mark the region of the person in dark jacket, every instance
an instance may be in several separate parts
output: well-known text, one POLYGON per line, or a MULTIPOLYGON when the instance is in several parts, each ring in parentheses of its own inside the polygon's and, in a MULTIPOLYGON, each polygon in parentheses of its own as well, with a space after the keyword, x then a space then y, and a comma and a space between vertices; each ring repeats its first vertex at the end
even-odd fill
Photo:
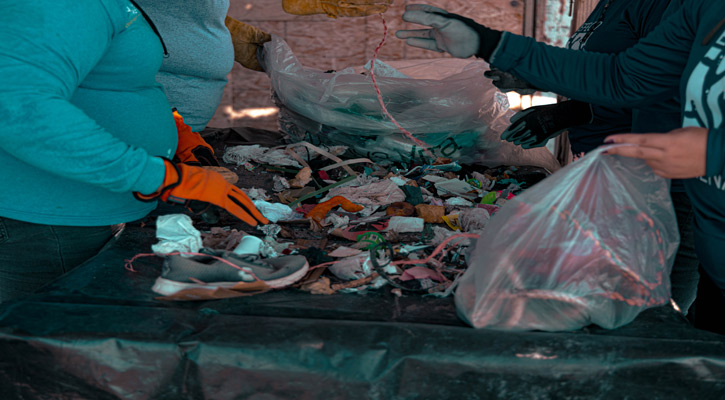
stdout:
MULTIPOLYGON (((564 132, 568 132, 572 152, 579 157, 603 144, 608 135, 622 133, 666 132, 680 127, 680 99, 676 96, 640 109, 616 107, 587 103, 575 100, 567 100, 556 104, 531 107, 514 115, 511 126, 503 132, 501 138, 528 148, 543 146, 551 139, 564 132)), ((650 33, 664 18, 675 13, 682 6, 683 0, 601 0, 586 20, 568 41, 566 48, 598 53, 620 53, 631 47, 650 33)), ((694 233, 692 227, 694 212, 681 180, 672 180, 671 197, 675 209, 680 237, 680 243, 671 273, 672 298, 686 316, 695 299, 699 277, 698 269, 699 263, 694 248, 694 233)), ((516 91, 530 93, 537 89, 510 73, 494 69, 486 73, 502 91, 516 91)))
POLYGON ((701 328, 725 333, 725 319, 721 316, 725 305, 725 193, 725 128, 723 111, 725 107, 725 3, 717 0, 689 0, 674 14, 664 20, 652 33, 624 52, 613 54, 574 51, 546 45, 522 36, 490 29, 470 19, 428 5, 408 5, 403 16, 404 21, 427 25, 427 29, 398 31, 397 36, 406 40, 409 45, 448 53, 458 58, 480 57, 496 68, 511 73, 541 89, 552 91, 579 101, 621 107, 640 108, 677 95, 681 97, 682 127, 665 133, 613 135, 605 139, 605 143, 625 143, 634 145, 612 148, 610 153, 644 159, 658 175, 673 179, 682 179, 695 212, 694 224, 696 251, 702 267, 695 308, 694 324, 701 328))

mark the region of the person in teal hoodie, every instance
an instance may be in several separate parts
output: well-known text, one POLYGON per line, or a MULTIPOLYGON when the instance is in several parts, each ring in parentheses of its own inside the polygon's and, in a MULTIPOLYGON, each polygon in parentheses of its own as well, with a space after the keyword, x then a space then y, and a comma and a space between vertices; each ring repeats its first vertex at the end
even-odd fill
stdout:
MULTIPOLYGON (((156 79, 164 88, 171 107, 176 108, 194 135, 179 135, 179 141, 189 148, 202 165, 218 165, 212 149, 198 135, 213 117, 221 101, 227 78, 235 61, 245 68, 255 71, 263 71, 257 59, 258 52, 265 42, 271 40, 271 36, 258 28, 228 16, 229 0, 136 0, 154 23, 168 50, 156 79)), ((330 17, 359 17, 385 12, 392 0, 331 0, 327 1, 313 0, 281 0, 281 9, 288 13, 298 15, 326 14, 330 17)))
POLYGON ((725 318, 721 317, 725 304, 725 181, 725 126, 723 122, 725 102, 725 2, 718 0, 689 0, 674 14, 661 23, 652 33, 624 52, 616 54, 581 52, 549 46, 519 35, 493 30, 470 19, 427 5, 408 5, 403 16, 404 21, 429 26, 425 29, 398 31, 397 36, 412 46, 448 53, 459 58, 480 57, 496 68, 512 73, 538 88, 555 92, 577 100, 597 104, 639 108, 679 94, 681 101, 682 122, 680 128, 664 133, 612 135, 604 140, 608 143, 625 143, 634 145, 611 149, 609 153, 644 159, 659 176, 684 180, 685 188, 695 211, 694 225, 696 250, 702 269, 694 311, 694 323, 700 328, 725 333, 725 318))
POLYGON ((221 175, 202 168, 171 162, 177 148, 177 128, 162 87, 154 80, 163 59, 164 48, 153 26, 132 0, 96 0, 88 2, 65 0, 42 0, 26 1, 0 0, 0 116, 0 163, 3 169, 0 182, 0 302, 27 294, 92 257, 110 240, 116 225, 142 218, 155 208, 157 200, 186 205, 193 201, 217 205, 251 225, 268 222, 239 189, 227 183, 221 175))

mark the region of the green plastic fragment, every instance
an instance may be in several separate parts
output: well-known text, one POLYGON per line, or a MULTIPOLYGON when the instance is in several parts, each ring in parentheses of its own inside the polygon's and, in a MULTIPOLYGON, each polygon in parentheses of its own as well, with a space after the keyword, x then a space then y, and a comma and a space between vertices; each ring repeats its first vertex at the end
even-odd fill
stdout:
POLYGON ((355 240, 359 243, 368 243, 362 250, 369 250, 378 244, 385 242, 385 238, 381 234, 377 232, 369 232, 358 235, 355 240))
POLYGON ((491 191, 482 198, 481 203, 482 204, 494 204, 496 200, 496 193, 492 191, 491 191))

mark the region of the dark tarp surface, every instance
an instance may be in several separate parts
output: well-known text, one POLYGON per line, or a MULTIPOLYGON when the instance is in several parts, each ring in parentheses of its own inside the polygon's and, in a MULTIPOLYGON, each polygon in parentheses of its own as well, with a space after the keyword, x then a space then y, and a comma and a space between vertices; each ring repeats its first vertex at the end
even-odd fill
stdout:
POLYGON ((137 273, 124 269, 124 260, 150 249, 155 231, 132 223, 109 249, 30 298, 0 305, 0 400, 11 399, 497 399, 725 399, 725 337, 696 330, 669 306, 647 311, 626 327, 611 331, 593 327, 572 333, 510 332, 471 329, 457 318, 452 298, 443 299, 415 296, 396 297, 387 289, 360 294, 313 295, 295 290, 276 291, 250 297, 202 302, 160 302, 150 288, 160 271, 161 258, 143 258, 134 263, 137 273))

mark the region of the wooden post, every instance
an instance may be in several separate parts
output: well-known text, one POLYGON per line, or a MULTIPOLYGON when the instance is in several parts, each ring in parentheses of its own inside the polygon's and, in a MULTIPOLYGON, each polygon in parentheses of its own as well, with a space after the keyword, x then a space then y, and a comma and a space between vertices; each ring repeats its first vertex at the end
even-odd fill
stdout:
POLYGON ((524 36, 535 37, 536 28, 537 6, 537 0, 525 0, 524 5, 524 11, 523 32, 524 36))
POLYGON ((598 4, 599 0, 574 0, 574 17, 572 25, 572 34, 584 23, 590 14, 598 4))

